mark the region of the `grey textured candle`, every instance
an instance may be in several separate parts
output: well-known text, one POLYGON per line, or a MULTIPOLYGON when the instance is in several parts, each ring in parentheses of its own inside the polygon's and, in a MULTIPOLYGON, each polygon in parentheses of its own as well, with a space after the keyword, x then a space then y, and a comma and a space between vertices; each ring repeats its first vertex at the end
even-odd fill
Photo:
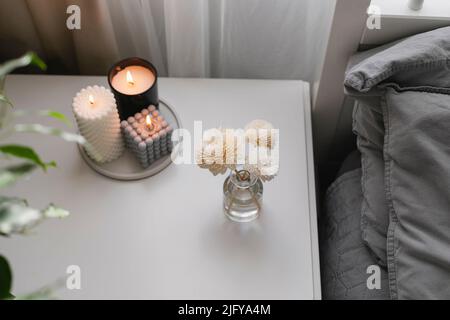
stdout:
POLYGON ((121 122, 121 128, 126 147, 134 154, 142 167, 147 168, 155 161, 164 156, 167 156, 172 150, 172 146, 171 137, 173 130, 164 118, 162 114, 153 106, 150 106, 121 122))

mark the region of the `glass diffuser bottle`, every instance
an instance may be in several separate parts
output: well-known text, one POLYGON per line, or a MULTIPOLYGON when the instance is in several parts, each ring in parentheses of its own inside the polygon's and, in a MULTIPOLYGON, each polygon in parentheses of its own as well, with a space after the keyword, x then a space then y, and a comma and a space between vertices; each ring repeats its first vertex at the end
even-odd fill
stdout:
POLYGON ((263 189, 263 185, 260 179, 246 170, 233 170, 224 182, 223 188, 224 198, 224 207, 226 216, 234 221, 241 222, 248 222, 254 220, 259 216, 262 204, 263 189))

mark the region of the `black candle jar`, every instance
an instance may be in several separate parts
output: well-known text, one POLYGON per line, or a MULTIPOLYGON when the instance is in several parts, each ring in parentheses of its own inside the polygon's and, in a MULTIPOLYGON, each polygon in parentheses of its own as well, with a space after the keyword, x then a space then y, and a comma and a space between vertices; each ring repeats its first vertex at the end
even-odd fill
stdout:
POLYGON ((108 77, 109 85, 115 97, 117 104, 120 119, 125 120, 129 117, 134 115, 150 105, 154 105, 158 109, 159 102, 157 84, 158 77, 156 68, 149 62, 140 58, 135 57, 122 60, 115 64, 110 70, 108 77), (121 92, 119 88, 113 86, 113 78, 120 72, 129 67, 135 67, 133 66, 147 68, 154 76, 154 81, 149 88, 145 89, 141 92, 133 93, 127 93, 121 92))

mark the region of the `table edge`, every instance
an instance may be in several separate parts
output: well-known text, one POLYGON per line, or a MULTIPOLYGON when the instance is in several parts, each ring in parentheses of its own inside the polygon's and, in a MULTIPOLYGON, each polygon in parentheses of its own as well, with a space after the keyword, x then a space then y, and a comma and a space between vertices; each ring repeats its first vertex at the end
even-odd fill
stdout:
POLYGON ((303 99, 305 124, 306 154, 308 181, 308 191, 310 223, 311 258, 312 263, 313 283, 313 298, 319 300, 321 299, 321 288, 320 269, 318 236, 317 217, 316 187, 315 180, 315 170, 313 145, 312 122, 312 115, 310 93, 310 86, 308 82, 303 82, 303 99))

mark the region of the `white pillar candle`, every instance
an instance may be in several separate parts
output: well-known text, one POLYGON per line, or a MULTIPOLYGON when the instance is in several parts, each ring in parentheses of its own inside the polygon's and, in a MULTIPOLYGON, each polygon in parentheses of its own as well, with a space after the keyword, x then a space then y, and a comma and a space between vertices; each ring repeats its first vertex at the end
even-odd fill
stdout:
POLYGON ((118 72, 112 79, 111 84, 114 89, 124 94, 129 95, 133 95, 140 94, 148 90, 154 84, 155 80, 155 76, 151 70, 142 66, 129 66, 118 72))
POLYGON ((124 151, 124 145, 120 129, 120 122, 115 100, 111 90, 98 86, 90 86, 77 93, 73 100, 73 112, 81 135, 85 138, 88 143, 86 151, 90 157, 97 161, 102 163, 114 160, 121 156, 124 151))

